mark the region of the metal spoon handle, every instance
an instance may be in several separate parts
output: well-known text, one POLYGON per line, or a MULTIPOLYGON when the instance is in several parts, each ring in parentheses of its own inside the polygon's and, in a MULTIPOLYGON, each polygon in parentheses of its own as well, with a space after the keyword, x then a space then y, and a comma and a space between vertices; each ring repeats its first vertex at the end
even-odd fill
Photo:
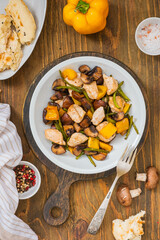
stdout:
POLYGON ((117 175, 107 195, 100 206, 98 210, 94 216, 87 230, 88 233, 92 234, 96 234, 100 227, 106 212, 111 196, 118 179, 118 177, 117 175))

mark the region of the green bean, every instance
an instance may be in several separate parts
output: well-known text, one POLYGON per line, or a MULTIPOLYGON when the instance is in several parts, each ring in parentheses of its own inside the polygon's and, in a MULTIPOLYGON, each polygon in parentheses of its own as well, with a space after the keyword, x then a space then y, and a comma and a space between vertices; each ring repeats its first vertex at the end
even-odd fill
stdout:
MULTIPOLYGON (((55 121, 55 125, 56 129, 60 131, 62 134, 65 141, 67 141, 67 137, 62 126, 60 119, 57 121, 55 121)), ((66 142, 66 144, 67 144, 67 143, 66 142)))
POLYGON ((113 102, 116 108, 120 109, 120 108, 116 101, 116 97, 117 91, 113 94, 113 102))
POLYGON ((112 113, 108 113, 107 112, 106 117, 109 116, 117 114, 118 113, 110 112, 112 113))
POLYGON ((67 112, 68 110, 65 108, 62 109, 67 112))
POLYGON ((127 115, 130 110, 130 109, 132 105, 131 103, 126 113, 124 114, 127 115))
POLYGON ((107 121, 112 123, 115 124, 117 122, 115 120, 107 116, 106 119, 107 121))
MULTIPOLYGON (((133 120, 132 124, 137 134, 139 134, 139 132, 137 128, 135 123, 134 122, 133 120)), ((131 117, 128 113, 128 117, 130 120, 131 117)))
POLYGON ((129 124, 129 129, 128 129, 125 137, 125 141, 127 139, 130 133, 133 123, 133 117, 132 115, 129 119, 130 123, 129 124))
POLYGON ((92 151, 105 153, 109 153, 109 151, 101 149, 87 148, 83 149, 87 151, 92 151))
POLYGON ((106 94, 107 102, 109 102, 109 96, 107 95, 106 94))
POLYGON ((67 136, 63 128, 60 118, 59 118, 58 122, 59 120, 59 125, 62 131, 62 135, 63 134, 65 140, 67 140, 67 136))
POLYGON ((124 83, 124 81, 123 81, 118 84, 118 90, 124 83))
POLYGON ((65 80, 62 74, 61 70, 59 70, 60 75, 63 80, 65 80))
POLYGON ((84 153, 83 150, 76 158, 77 161, 84 153))
POLYGON ((60 131, 61 133, 61 130, 59 125, 56 121, 55 124, 56 129, 60 131))
POLYGON ((126 102, 130 101, 130 100, 127 96, 123 91, 121 88, 118 88, 117 92, 118 90, 118 92, 121 96, 126 102))
POLYGON ((96 166, 96 165, 92 158, 90 157, 92 156, 87 156, 90 161, 93 165, 95 168, 96 166))
POLYGON ((56 90, 61 89, 70 89, 79 93, 83 92, 82 91, 77 89, 70 86, 60 86, 56 87, 56 90))
POLYGON ((110 107, 108 105, 107 110, 107 114, 109 114, 110 107))
POLYGON ((119 94, 123 97, 126 102, 130 101, 130 100, 126 95, 121 88, 121 87, 124 83, 124 81, 123 81, 118 85, 118 89, 117 90, 119 94))
POLYGON ((139 134, 139 132, 134 122, 133 121, 133 126, 137 134, 139 134))

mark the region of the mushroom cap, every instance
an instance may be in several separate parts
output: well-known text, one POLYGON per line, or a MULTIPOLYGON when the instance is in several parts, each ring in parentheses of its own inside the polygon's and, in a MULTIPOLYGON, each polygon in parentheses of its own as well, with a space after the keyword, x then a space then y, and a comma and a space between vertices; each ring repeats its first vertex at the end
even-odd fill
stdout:
POLYGON ((84 132, 87 136, 92 137, 97 137, 98 136, 98 132, 95 127, 94 125, 90 125, 89 127, 84 129, 84 132))
POLYGON ((82 128, 86 128, 90 126, 91 122, 90 118, 86 115, 85 115, 83 119, 79 124, 82 128))
POLYGON ((118 200, 121 205, 126 206, 126 207, 131 205, 132 201, 132 199, 129 188, 126 184, 120 184, 117 189, 117 194, 116 192, 117 198, 118 200))
MULTIPOLYGON (((93 156, 94 159, 98 161, 100 161, 105 160, 105 159, 107 155, 107 153, 99 153, 101 152, 98 153, 94 155, 93 156)), ((94 151, 94 153, 95 153, 95 152, 94 151)))
POLYGON ((54 154, 59 155, 64 154, 66 151, 65 147, 57 144, 52 144, 52 145, 51 149, 54 154))
POLYGON ((124 112, 118 112, 120 113, 115 113, 117 114, 113 115, 114 120, 119 121, 121 121, 124 117, 125 116, 124 112))
POLYGON ((158 172, 156 168, 152 166, 151 166, 146 169, 147 175, 147 180, 145 186, 147 189, 154 189, 156 187, 159 180, 159 176, 158 172))
POLYGON ((79 67, 79 71, 82 73, 86 74, 91 70, 89 66, 87 65, 82 65, 79 67))

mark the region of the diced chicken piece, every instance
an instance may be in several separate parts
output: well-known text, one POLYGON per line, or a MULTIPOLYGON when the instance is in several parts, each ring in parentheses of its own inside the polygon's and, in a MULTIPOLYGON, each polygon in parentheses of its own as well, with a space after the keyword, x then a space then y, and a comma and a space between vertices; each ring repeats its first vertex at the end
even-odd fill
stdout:
POLYGON ((90 99, 97 99, 98 95, 98 90, 97 86, 96 81, 94 81, 90 84, 84 84, 83 87, 86 91, 90 99))
POLYGON ((88 139, 88 137, 81 133, 74 133, 73 135, 72 133, 70 140, 69 138, 68 144, 69 146, 74 147, 87 141, 88 139))
POLYGON ((95 126, 96 124, 96 126, 102 122, 105 117, 104 107, 103 109, 103 107, 99 107, 93 114, 93 116, 91 121, 95 126))
MULTIPOLYGON (((108 139, 104 137, 100 134, 98 134, 99 139, 102 140, 102 141, 107 143, 111 141, 115 138, 116 134, 115 134, 109 138, 108 139)), ((105 121, 103 122, 96 127, 96 128, 98 132, 108 124, 108 123, 109 122, 105 121)))
POLYGON ((75 79, 71 80, 70 81, 67 77, 66 80, 67 82, 77 87, 81 87, 83 84, 83 83, 80 77, 80 73, 77 73, 77 77, 75 79))
POLYGON ((116 134, 115 134, 109 138, 108 139, 104 137, 100 134, 98 134, 99 139, 104 142, 106 143, 110 142, 115 138, 116 134))
POLYGON ((46 139, 47 139, 53 142, 54 143, 61 145, 66 145, 65 141, 63 140, 63 136, 61 132, 56 129, 46 129, 45 131, 45 135, 46 139))
POLYGON ((110 95, 114 93, 118 88, 118 81, 112 77, 108 77, 107 75, 103 74, 104 84, 103 85, 107 87, 107 95, 110 95))
POLYGON ((96 127, 96 128, 98 132, 108 124, 108 123, 109 122, 105 121, 101 123, 96 127))
POLYGON ((68 112, 67 112, 70 117, 74 122, 79 123, 83 120, 84 116, 86 113, 81 107, 76 104, 74 104, 70 106, 68 110, 68 112))
POLYGON ((120 108, 117 108, 114 103, 113 101, 113 97, 109 97, 109 105, 111 109, 112 112, 122 112, 125 104, 125 102, 123 98, 119 96, 116 96, 116 101, 118 105, 120 108))

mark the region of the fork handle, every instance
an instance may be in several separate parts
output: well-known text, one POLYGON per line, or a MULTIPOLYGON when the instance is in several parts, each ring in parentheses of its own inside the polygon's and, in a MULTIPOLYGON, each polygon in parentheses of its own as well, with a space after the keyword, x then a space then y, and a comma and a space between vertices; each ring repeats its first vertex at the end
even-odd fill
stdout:
POLYGON ((119 178, 117 175, 107 195, 100 206, 98 210, 94 216, 87 230, 88 233, 92 234, 96 234, 100 227, 106 212, 111 196, 115 186, 119 178))

